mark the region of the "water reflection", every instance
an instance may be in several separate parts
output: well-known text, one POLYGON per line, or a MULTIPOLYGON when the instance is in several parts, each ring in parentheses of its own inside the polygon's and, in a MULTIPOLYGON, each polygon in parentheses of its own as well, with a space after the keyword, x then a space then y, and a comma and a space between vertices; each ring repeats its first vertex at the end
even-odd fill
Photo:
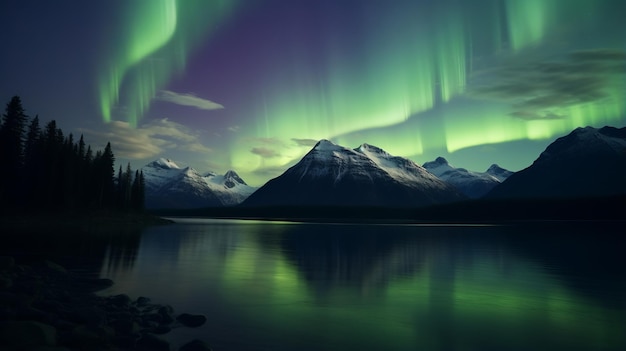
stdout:
MULTIPOLYGON (((568 250, 605 253, 593 261, 607 266, 608 275, 569 270, 576 258, 536 245, 564 239, 556 228, 534 227, 530 239, 524 233, 529 228, 509 227, 428 227, 258 223, 230 221, 214 221, 149 228, 143 233, 134 265, 103 265, 102 276, 112 278, 117 284, 106 293, 127 293, 133 296, 146 295, 159 302, 172 304, 177 310, 207 314, 210 322, 199 329, 178 331, 169 336, 174 343, 194 337, 208 338, 217 350, 254 349, 258 350, 381 349, 406 350, 424 349, 435 350, 622 349, 626 346, 623 274, 618 268, 624 260, 608 247, 620 246, 621 241, 609 242, 577 238, 560 247, 568 250), (534 236, 542 229, 546 230, 542 237, 534 236)), ((572 228, 560 227, 571 238, 572 228)))

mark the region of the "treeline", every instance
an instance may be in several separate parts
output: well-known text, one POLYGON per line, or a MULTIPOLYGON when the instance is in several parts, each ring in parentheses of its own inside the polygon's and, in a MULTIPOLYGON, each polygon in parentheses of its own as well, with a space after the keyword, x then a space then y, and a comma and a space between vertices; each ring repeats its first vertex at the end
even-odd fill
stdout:
POLYGON ((0 203, 4 209, 11 212, 28 211, 80 211, 109 210, 144 211, 144 178, 142 172, 137 171, 133 172, 129 164, 124 172, 120 169, 116 179, 114 167, 116 161, 109 142, 104 149, 94 152, 90 146, 86 145, 82 135, 77 142, 71 133, 66 136, 53 119, 41 129, 38 115, 31 119, 26 115, 19 97, 15 95, 6 106, 0 126, 0 203))

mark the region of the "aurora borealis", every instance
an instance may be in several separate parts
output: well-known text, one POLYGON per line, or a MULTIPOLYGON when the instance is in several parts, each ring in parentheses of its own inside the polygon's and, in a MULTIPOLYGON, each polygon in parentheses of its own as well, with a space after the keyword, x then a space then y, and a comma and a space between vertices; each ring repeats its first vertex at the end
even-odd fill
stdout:
POLYGON ((313 1, 263 0, 245 1, 217 0, 93 1, 88 4, 67 0, 50 4, 30 0, 2 2, 0 9, 3 45, 17 49, 0 57, 1 94, 7 99, 16 94, 21 95, 28 113, 52 120, 103 144, 110 140, 121 163, 129 160, 139 167, 155 158, 168 157, 198 169, 222 172, 233 168, 248 182, 256 186, 279 174, 296 161, 319 139, 325 138, 353 148, 365 142, 422 163, 443 155, 456 166, 482 171, 493 162, 515 171, 528 166, 551 141, 579 126, 626 126, 626 44, 626 29, 621 22, 626 5, 620 0, 472 0, 397 0, 321 0, 313 1))

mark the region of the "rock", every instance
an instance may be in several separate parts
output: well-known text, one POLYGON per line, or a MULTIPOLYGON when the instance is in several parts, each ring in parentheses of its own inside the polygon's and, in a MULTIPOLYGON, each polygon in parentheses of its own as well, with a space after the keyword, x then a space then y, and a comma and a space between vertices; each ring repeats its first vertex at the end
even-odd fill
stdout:
POLYGON ((131 318, 131 320, 119 320, 115 321, 110 325, 118 334, 125 335, 134 335, 138 334, 141 329, 138 323, 134 322, 131 318))
POLYGON ((203 315, 194 315, 186 313, 183 313, 176 318, 176 320, 186 327, 198 327, 202 325, 207 321, 207 317, 203 315))
POLYGON ((150 322, 162 323, 163 319, 163 317, 161 314, 155 313, 149 313, 142 315, 142 319, 145 323, 150 322))
POLYGON ((57 333, 56 328, 47 324, 33 321, 18 321, 16 322, 10 322, 3 325, 0 331, 0 345, 27 350, 43 346, 56 346, 57 333))
POLYGON ((179 351, 212 351, 212 350, 208 345, 208 344, 203 341, 196 339, 193 340, 185 344, 179 348, 179 351))
POLYGON ((149 334, 145 334, 137 341, 136 346, 137 350, 144 351, 170 351, 170 343, 156 336, 149 334))
POLYGON ((15 265, 15 261, 13 257, 9 256, 0 256, 0 271, 6 271, 12 269, 15 265))
POLYGON ((172 317, 173 309, 169 306, 161 306, 163 307, 159 308, 157 313, 162 317, 161 324, 169 324, 173 322, 174 318, 172 317))
POLYGON ((162 335, 160 334, 165 334, 170 332, 172 328, 166 325, 157 325, 152 331, 152 333, 162 335))
POLYGON ((138 297, 136 301, 136 305, 140 307, 143 307, 149 304, 150 303, 150 299, 146 297, 141 296, 139 297, 138 297))
POLYGON ((128 307, 131 302, 131 300, 129 296, 125 294, 122 294, 118 295, 112 296, 108 299, 112 304, 118 307, 128 307))
POLYGON ((88 326, 95 327, 103 325, 106 319, 106 315, 104 311, 96 307, 87 305, 89 306, 73 306, 72 310, 67 313, 66 317, 69 321, 80 324, 84 324, 88 326))

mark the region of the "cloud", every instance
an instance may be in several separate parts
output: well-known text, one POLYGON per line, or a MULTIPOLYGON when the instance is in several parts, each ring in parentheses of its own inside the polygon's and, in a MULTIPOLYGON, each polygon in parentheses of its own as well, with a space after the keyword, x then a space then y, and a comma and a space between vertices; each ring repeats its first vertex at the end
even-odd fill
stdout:
POLYGON ((511 113, 509 113, 510 116, 526 120, 542 120, 557 119, 561 119, 565 118, 565 116, 561 116, 553 113, 540 113, 532 111, 515 111, 511 113))
POLYGON ((512 117, 528 119, 562 118, 563 116, 549 116, 549 110, 590 103, 600 103, 612 98, 614 92, 624 88, 624 74, 626 74, 626 51, 610 49, 591 50, 572 52, 561 61, 539 62, 528 62, 505 66, 492 72, 492 76, 482 80, 484 83, 468 91, 471 96, 504 100, 511 102, 516 111, 510 114, 512 117))
POLYGON ((206 99, 200 98, 192 94, 181 94, 171 91, 166 90, 162 90, 156 97, 158 100, 165 101, 180 105, 186 106, 190 106, 195 107, 202 110, 213 110, 222 109, 225 107, 222 105, 206 99))
POLYGON ((298 146, 307 147, 311 147, 316 145, 318 141, 319 140, 311 139, 304 139, 292 138, 291 140, 295 142, 298 146))
POLYGON ((240 128, 240 126, 236 125, 232 126, 231 126, 227 128, 229 131, 234 132, 238 132, 240 128))
POLYGON ((116 156, 128 159, 143 159, 155 157, 163 153, 168 150, 175 149, 200 153, 208 153, 213 150, 203 145, 199 140, 199 136, 192 130, 182 125, 167 119, 161 119, 159 120, 154 120, 137 128, 132 128, 127 122, 115 121, 105 125, 100 129, 96 130, 90 129, 81 129, 82 132, 96 140, 100 144, 104 144, 108 141, 110 141, 116 156))
POLYGON ((260 156, 264 158, 271 158, 280 156, 280 154, 276 151, 272 149, 263 147, 254 147, 249 151, 252 153, 260 156))

